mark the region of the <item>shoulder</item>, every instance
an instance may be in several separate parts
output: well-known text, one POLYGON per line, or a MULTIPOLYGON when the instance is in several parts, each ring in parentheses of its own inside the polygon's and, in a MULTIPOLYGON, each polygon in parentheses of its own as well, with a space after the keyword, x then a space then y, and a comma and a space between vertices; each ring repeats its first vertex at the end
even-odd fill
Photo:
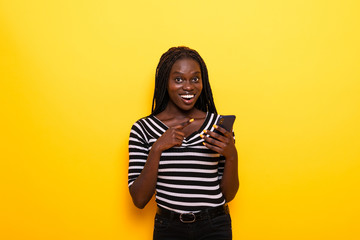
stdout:
POLYGON ((214 113, 208 112, 207 115, 207 119, 209 119, 209 121, 214 121, 218 120, 218 118, 222 115, 217 114, 219 113, 214 113))
POLYGON ((148 137, 147 136, 147 132, 146 127, 151 116, 151 115, 144 117, 137 120, 132 126, 130 132, 130 140, 132 139, 136 139, 140 140, 144 142, 147 142, 148 137))
POLYGON ((131 130, 135 130, 149 133, 150 134, 155 131, 165 131, 164 129, 166 128, 161 121, 157 119, 154 115, 148 115, 148 116, 141 118, 134 123, 131 129, 131 130))
POLYGON ((141 126, 146 123, 152 121, 150 120, 154 117, 151 115, 147 115, 149 116, 143 117, 141 118, 134 122, 136 123, 133 124, 133 128, 135 126, 139 126, 139 125, 141 126))
POLYGON ((147 116, 142 118, 141 118, 136 121, 133 124, 131 128, 131 132, 135 131, 138 132, 143 132, 145 128, 146 123, 148 120, 149 116, 147 116))

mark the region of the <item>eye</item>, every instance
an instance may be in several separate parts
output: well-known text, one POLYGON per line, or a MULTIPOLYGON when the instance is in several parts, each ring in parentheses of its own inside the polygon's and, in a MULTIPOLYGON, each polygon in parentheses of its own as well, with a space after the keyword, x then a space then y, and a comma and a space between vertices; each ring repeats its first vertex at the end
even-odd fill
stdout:
POLYGON ((176 83, 182 83, 183 81, 184 80, 180 77, 176 77, 175 80, 176 83))
POLYGON ((194 77, 192 80, 192 82, 196 82, 195 83, 199 82, 200 78, 199 80, 199 77, 194 77))

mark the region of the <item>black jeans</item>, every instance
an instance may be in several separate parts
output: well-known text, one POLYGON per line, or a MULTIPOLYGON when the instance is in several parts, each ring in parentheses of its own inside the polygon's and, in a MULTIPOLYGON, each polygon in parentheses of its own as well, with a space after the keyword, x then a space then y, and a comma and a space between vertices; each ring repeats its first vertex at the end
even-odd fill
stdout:
POLYGON ((213 218, 203 219, 196 221, 192 223, 184 223, 176 219, 171 219, 165 218, 156 214, 155 219, 154 229, 153 240, 231 240, 232 238, 231 218, 229 214, 224 214, 213 218))

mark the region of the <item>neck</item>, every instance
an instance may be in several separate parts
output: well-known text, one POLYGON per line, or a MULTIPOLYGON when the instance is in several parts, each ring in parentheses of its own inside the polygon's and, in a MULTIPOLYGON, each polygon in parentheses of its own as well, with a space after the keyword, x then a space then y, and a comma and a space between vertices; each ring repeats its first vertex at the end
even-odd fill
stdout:
POLYGON ((194 107, 192 109, 188 110, 184 110, 179 108, 170 102, 169 102, 164 111, 159 114, 168 119, 170 118, 185 119, 192 118, 196 118, 199 113, 201 111, 194 107))

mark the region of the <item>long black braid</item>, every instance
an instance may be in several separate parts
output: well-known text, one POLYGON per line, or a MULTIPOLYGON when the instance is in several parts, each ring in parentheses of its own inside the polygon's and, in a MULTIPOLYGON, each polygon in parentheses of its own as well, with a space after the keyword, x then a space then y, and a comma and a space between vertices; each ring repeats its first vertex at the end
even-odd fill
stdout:
POLYGON ((169 100, 169 94, 168 96, 167 86, 170 72, 173 65, 177 60, 185 58, 191 58, 198 62, 200 66, 201 70, 203 89, 200 96, 195 104, 196 108, 204 112, 217 113, 209 81, 207 68, 205 63, 197 51, 183 46, 178 47, 173 47, 163 54, 161 57, 156 70, 155 81, 155 87, 152 105, 152 115, 156 115, 165 110, 166 107, 169 100))

